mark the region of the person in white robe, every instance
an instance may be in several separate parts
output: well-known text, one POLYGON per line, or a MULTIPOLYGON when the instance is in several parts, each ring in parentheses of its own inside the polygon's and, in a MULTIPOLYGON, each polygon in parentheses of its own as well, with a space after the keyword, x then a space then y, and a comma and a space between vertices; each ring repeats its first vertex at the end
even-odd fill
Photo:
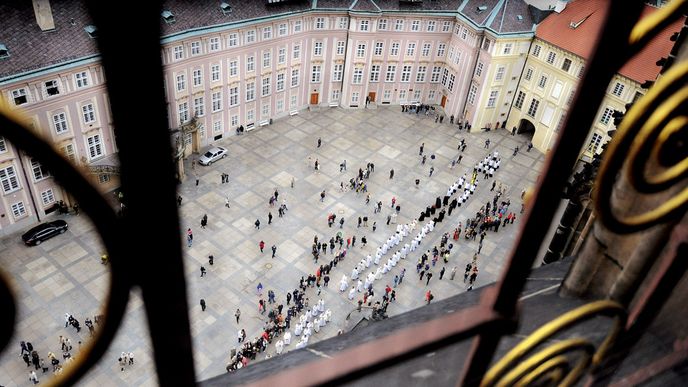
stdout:
POLYGON ((380 255, 376 255, 374 262, 375 265, 379 265, 380 259, 380 255))
POLYGON ((297 323, 295 327, 294 334, 295 336, 299 336, 302 334, 303 330, 303 326, 300 322, 298 323, 297 323))
POLYGON ((366 268, 369 268, 372 262, 372 258, 370 254, 368 254, 366 258, 366 265, 365 263, 366 268))
POLYGON ((357 284, 356 288, 357 292, 361 292, 363 291, 363 287, 364 283, 359 279, 357 283, 357 284))
POLYGON ((353 267, 351 275, 351 279, 354 280, 358 279, 359 274, 357 269, 353 267))
POLYGON ((347 275, 342 275, 342 278, 340 282, 340 291, 343 292, 348 288, 348 280, 346 276, 347 275))
POLYGON ((356 294, 356 288, 354 287, 352 287, 349 292, 348 298, 349 300, 353 300, 356 294))
POLYGON ((375 278, 376 280, 380 280, 382 275, 382 271, 380 267, 379 266, 375 274, 375 278))
POLYGON ((292 335, 291 334, 289 331, 287 331, 284 336, 284 342, 283 340, 284 345, 289 345, 291 342, 292 335))
POLYGON ((319 318, 315 320, 313 326, 313 330, 315 333, 319 333, 321 325, 320 324, 320 318, 319 318))
POLYGON ((284 347, 284 343, 282 340, 278 340, 275 346, 276 351, 277 355, 280 355, 282 352, 284 347))

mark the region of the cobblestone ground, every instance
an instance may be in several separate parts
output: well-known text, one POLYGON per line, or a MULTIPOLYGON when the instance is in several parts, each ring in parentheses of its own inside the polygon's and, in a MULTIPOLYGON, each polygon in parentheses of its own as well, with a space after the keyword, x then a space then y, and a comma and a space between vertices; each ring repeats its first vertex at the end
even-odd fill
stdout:
MULTIPOLYGON (((309 252, 315 234, 322 242, 341 231, 346 238, 356 235, 357 243, 331 274, 331 283, 320 296, 333 314, 332 321, 311 338, 311 342, 333 336, 340 329, 346 331, 361 317, 355 312, 350 322, 345 319, 356 305, 337 289, 342 274, 349 276, 354 265, 374 250, 394 232, 396 225, 385 225, 393 196, 401 208, 397 223, 410 222, 487 153, 498 149, 503 161, 494 178, 503 186, 515 212, 520 211, 520 192, 535 183, 544 157, 535 151, 525 152, 527 139, 503 131, 467 134, 445 120, 443 125, 426 116, 402 113, 397 106, 363 110, 323 109, 276 121, 273 125, 218 142, 229 149, 229 156, 206 168, 187 161, 188 179, 178 188, 183 198, 181 209, 182 229, 193 228, 194 240, 192 248, 183 247, 186 266, 192 332, 198 378, 203 379, 222 373, 240 327, 246 329, 249 339, 258 335, 267 316, 257 313, 256 283, 276 292, 278 301, 284 304, 286 292, 295 289, 300 278, 317 269, 309 252), (346 182, 370 161, 376 167, 368 182, 372 203, 366 206, 364 194, 340 190, 340 182, 346 182), (285 198, 289 209, 282 219, 267 201, 277 188, 280 202, 285 198), (462 137, 468 144, 461 163, 451 170, 451 159, 458 155, 457 146, 462 137), (343 227, 328 228, 326 216, 331 212, 346 220, 343 227), (425 154, 437 156, 422 166, 418 147, 424 142, 425 154), (368 227, 357 228, 357 216, 369 216, 368 227), (382 213, 373 214, 373 202, 383 201, 382 213), (208 228, 200 229, 200 218, 208 214, 208 228), (221 173, 229 173, 230 183, 221 184, 221 173), (242 320, 237 324, 233 314, 240 307, 242 320), (269 247, 277 245, 277 256, 272 260, 269 247), (322 167, 317 173, 311 164, 317 159, 322 167), (200 265, 207 268, 207 277, 200 278, 200 265), (207 301, 207 311, 201 311, 200 298, 207 301), (339 165, 345 159, 348 170, 341 173, 339 165), (258 245, 262 239, 267 246, 261 255, 258 245), (267 216, 270 210, 275 218, 269 226, 267 216), (364 235, 369 241, 364 248, 359 241, 364 235), (254 228, 255 219, 261 219, 260 231, 254 228), (214 255, 214 265, 208 265, 207 256, 214 255), (323 203, 319 199, 323 188, 327 194, 323 203), (487 138, 491 141, 489 150, 483 147, 487 138), (515 145, 522 151, 512 157, 515 145), (225 197, 230 199, 230 208, 225 208, 225 197), (389 178, 390 168, 395 170, 394 179, 389 178), (377 222, 377 231, 372 232, 372 222, 377 222), (432 177, 428 177, 431 165, 435 167, 432 177), (196 187, 195 174, 201 181, 196 187)), ((28 369, 19 355, 19 340, 31 341, 42 358, 50 351, 60 353, 59 334, 71 338, 74 356, 79 357, 79 341, 89 343, 88 328, 78 333, 72 328, 64 328, 64 313, 73 314, 81 321, 96 314, 105 297, 109 279, 107 267, 100 264, 101 243, 86 215, 65 217, 70 226, 68 233, 31 248, 23 246, 18 235, 0 241, 0 265, 11 277, 20 311, 17 330, 9 348, 0 356, 0 386, 29 385, 28 369)), ((378 295, 404 267, 408 272, 388 312, 391 316, 422 306, 425 291, 430 288, 438 300, 466 291, 462 272, 477 248, 477 241, 461 241, 455 246, 443 279, 439 280, 440 263, 432 269, 434 276, 428 287, 415 274, 415 265, 422 252, 438 244, 440 237, 492 199, 491 181, 481 183, 472 197, 425 238, 421 247, 374 285, 378 295), (448 278, 454 265, 458 273, 453 281, 448 278)), ((142 300, 137 292, 133 293, 124 322, 104 359, 83 378, 81 385, 118 386, 157 385, 142 300), (116 361, 122 351, 134 352, 136 364, 121 371, 116 361)), ((480 256, 476 287, 495 281, 509 252, 520 222, 487 235, 480 256)), ((312 288, 306 293, 312 303, 318 298, 312 288)), ((334 258, 328 251, 321 263, 334 258)), ((51 375, 37 372, 42 381, 51 375)), ((293 350, 294 342, 284 350, 293 350)))

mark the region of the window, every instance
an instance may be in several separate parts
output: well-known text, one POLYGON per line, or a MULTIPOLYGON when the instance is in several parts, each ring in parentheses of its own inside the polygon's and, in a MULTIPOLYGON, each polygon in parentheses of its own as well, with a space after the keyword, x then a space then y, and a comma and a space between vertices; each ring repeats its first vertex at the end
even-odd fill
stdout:
POLYGON ((4 137, 0 136, 0 153, 5 153, 7 150, 7 146, 4 137))
POLYGON ((285 23, 281 23, 283 24, 279 24, 278 29, 278 34, 279 36, 283 36, 287 35, 288 31, 287 30, 287 24, 285 23))
POLYGON ((400 19, 396 19, 395 24, 395 31, 403 31, 404 24, 404 20, 400 19))
POLYGON ((74 145, 71 143, 69 143, 60 148, 61 151, 64 156, 69 160, 74 163, 76 163, 76 157, 74 145))
POLYGON ((178 111, 179 123, 180 125, 188 121, 189 120, 188 111, 188 104, 185 102, 178 104, 178 111))
POLYGON ((572 62, 570 59, 566 58, 565 58, 562 64, 562 70, 566 72, 568 72, 571 66, 572 62))
POLYGON ((601 135, 597 133, 593 133, 587 148, 587 152, 594 154, 595 154, 597 150, 600 145, 602 139, 601 135))
POLYGON ((223 132, 222 123, 221 121, 214 121, 213 124, 213 134, 218 134, 223 132))
POLYGON ((332 81, 342 81, 343 77, 343 64, 334 64, 332 74, 333 72, 332 81))
POLYGON ((483 41, 482 49, 486 51, 489 51, 491 43, 490 39, 485 38, 483 41))
POLYGON ((18 106, 22 105, 28 102, 26 90, 27 89, 21 88, 12 91, 12 95, 14 100, 14 105, 18 106))
POLYGON ((321 17, 317 17, 319 18, 316 18, 315 27, 315 29, 324 29, 325 27, 325 18, 321 17))
MULTIPOLYGON (((220 111, 222 108, 222 94, 221 90, 216 92, 211 93, 212 111, 213 113, 216 112, 220 111)), ((231 93, 232 87, 231 89, 230 87, 230 95, 231 93)))
POLYGON ((178 74, 176 77, 176 87, 177 91, 181 91, 185 89, 185 74, 181 73, 183 74, 178 74))
POLYGON ((233 60, 229 62, 229 73, 230 77, 233 77, 238 75, 238 62, 237 60, 233 60))
POLYGON ((246 62, 246 70, 247 72, 251 72, 255 70, 255 60, 254 56, 248 56, 246 62))
POLYGON ((618 82, 617 82, 614 87, 612 93, 613 95, 618 96, 620 97, 624 89, 624 85, 618 82))
POLYGON ((577 75, 578 78, 582 78, 584 74, 585 70, 585 66, 582 65, 579 70, 578 74, 577 75))
POLYGON ((478 62, 477 66, 476 67, 476 77, 480 77, 482 73, 483 69, 483 65, 484 66, 482 62, 478 62))
POLYGON ((297 33, 302 31, 302 21, 300 20, 296 20, 298 21, 294 21, 294 23, 293 27, 294 33, 297 33))
MULTIPOLYGON (((427 32, 435 32, 436 28, 436 22, 434 21, 428 21, 427 26, 427 32)), ((413 98, 417 100, 420 98, 413 98)))
POLYGON ((362 31, 369 31, 369 20, 361 20, 359 26, 359 30, 362 31))
POLYGON ((196 87, 201 86, 202 82, 202 74, 201 69, 197 69, 193 70, 193 86, 196 87))
POLYGON ((238 34, 236 33, 230 33, 228 39, 228 46, 230 47, 234 47, 238 46, 238 34))
POLYGON ((318 41, 320 42, 315 42, 314 45, 313 55, 316 56, 320 56, 322 55, 323 43, 322 41, 318 41))
POLYGON ((423 43, 422 51, 421 54, 423 57, 427 57, 430 55, 431 43, 423 43))
POLYGON ((255 82, 250 82, 246 83, 246 101, 253 101, 255 98, 255 86, 256 88, 255 82))
POLYGON ((276 75, 276 92, 279 92, 284 91, 285 87, 285 73, 283 72, 281 72, 276 75))
POLYGON ((468 103, 472 105, 474 105, 477 92, 477 87, 475 84, 471 84, 469 91, 468 98, 468 103))
POLYGON ((495 77, 495 81, 499 81, 503 80, 505 71, 505 67, 501 66, 497 68, 497 69, 495 77))
POLYGON ((530 106, 527 112, 527 115, 533 117, 535 117, 539 105, 539 101, 537 99, 533 98, 531 102, 530 106))
POLYGON ((299 82, 300 70, 298 69, 292 69, 291 74, 291 87, 293 87, 298 86, 299 82))
POLYGON ((271 67, 271 53, 270 51, 266 51, 264 52, 263 53, 263 68, 267 68, 271 67))
POLYGON ((290 98, 290 108, 296 108, 297 104, 297 95, 291 95, 290 98))
POLYGON ((300 59, 300 44, 296 44, 293 46, 292 57, 295 61, 296 60, 300 59))
POLYGON ((399 100, 402 101, 406 101, 407 95, 407 90, 399 90, 399 100))
POLYGON ((642 92, 636 91, 633 98, 632 102, 634 103, 635 102, 643 96, 642 92))
POLYGON ((399 48, 400 44, 398 42, 394 42, 391 44, 390 55, 391 56, 398 56, 399 52, 399 48))
POLYGON ((7 166, 7 167, 0 169, 0 182, 2 185, 4 193, 10 193, 19 189, 19 182, 17 178, 14 166, 7 166))
POLYGON ((416 82, 418 83, 425 82, 426 73, 427 71, 427 67, 425 66, 419 66, 417 71, 416 82))
POLYGON ((365 57, 366 45, 364 44, 358 44, 357 47, 357 51, 356 55, 358 58, 362 58, 365 57))
POLYGON ((412 66, 410 65, 405 65, 402 67, 401 80, 399 81, 404 82, 408 82, 410 81, 410 77, 412 70, 412 66))
POLYGON ((339 101, 340 97, 340 90, 332 90, 331 99, 331 101, 339 101))
POLYGON ((433 66, 430 82, 433 83, 438 83, 441 70, 441 66, 433 66))
POLYGON ((230 120, 230 124, 233 128, 234 127, 239 125, 239 116, 237 115, 231 115, 230 120))
POLYGON ((383 31, 387 29, 387 19, 379 19, 377 29, 383 31))
POLYGON ((512 51, 513 47, 513 43, 506 43, 504 46, 503 51, 503 55, 510 55, 512 51))
POLYGON ((452 74, 450 74, 448 83, 447 87, 451 93, 452 91, 453 93, 453 89, 455 81, 455 76, 452 72, 452 74))
POLYGON ((272 39, 272 27, 270 26, 265 26, 267 27, 263 27, 262 40, 272 39))
POLYGON ((407 48, 406 55, 409 56, 414 56, 415 54, 416 43, 411 42, 413 43, 408 43, 407 48))
POLYGON ((183 59, 184 55, 183 46, 181 45, 177 46, 176 45, 173 49, 174 57, 175 60, 179 60, 183 59))
POLYGON ((200 42, 196 41, 191 43, 191 55, 193 56, 198 55, 201 53, 200 46, 200 42))
POLYGON ((600 117, 599 122, 600 123, 604 125, 608 125, 612 116, 614 110, 608 107, 606 107, 600 117))
POLYGON ((451 30, 452 26, 451 21, 444 21, 443 23, 442 32, 449 32, 451 30))
POLYGON ((548 54, 546 61, 547 63, 552 64, 553 64, 556 58, 556 53, 555 53, 551 51, 548 54))
POLYGON ((566 103, 567 105, 571 105, 574 99, 575 95, 575 89, 572 89, 570 93, 566 103))
POLYGON ((547 76, 545 75, 541 75, 540 79, 538 83, 538 87, 540 88, 544 88, 546 86, 547 80, 547 76))
POLYGON ((339 41, 337 42, 336 55, 344 55, 345 49, 345 41, 339 41))
POLYGON ((446 44, 442 43, 441 43, 438 45, 437 56, 440 57, 444 56, 446 47, 446 44))
POLYGON ((229 87, 229 106, 231 107, 238 106, 239 104, 239 86, 232 86, 234 87, 229 87))
POLYGON ((278 64, 280 64, 281 65, 286 63, 286 48, 282 47, 283 48, 279 48, 278 53, 278 64))
POLYGON ((370 75, 370 82, 378 82, 379 80, 380 69, 380 65, 373 65, 371 66, 370 75))
POLYGON ((263 104, 261 107, 261 118, 265 118, 269 117, 270 109, 270 105, 268 104, 263 104))
POLYGON ((442 82, 441 80, 442 85, 446 86, 449 72, 447 68, 444 68, 442 74, 442 82))
POLYGON ((198 98, 194 98, 194 116, 199 117, 201 117, 205 115, 204 104, 204 97, 196 97, 198 98))
POLYGON ((496 100, 498 95, 498 91, 494 90, 490 92, 486 108, 494 108, 496 103, 496 100))
POLYGON ((214 37, 209 39, 209 51, 214 52, 214 51, 218 51, 220 48, 220 40, 218 37, 214 37))
POLYGON ((551 95, 553 98, 558 100, 560 98, 563 88, 564 85, 563 84, 561 81, 557 81, 553 84, 555 85, 552 87, 551 95))
POLYGON ((220 80, 220 65, 218 64, 212 64, 211 67, 211 80, 212 82, 216 82, 220 80))
POLYGON ((85 87, 89 85, 89 80, 87 71, 83 71, 75 74, 76 87, 79 88, 85 87))
POLYGON ((516 108, 521 109, 523 105, 526 95, 523 91, 519 91, 516 99, 514 105, 516 108))
POLYGON ((411 31, 420 31, 420 20, 413 20, 411 26, 411 31))
POLYGON ((319 83, 321 80, 321 66, 319 65, 313 65, 312 68, 312 73, 311 82, 314 83, 319 83))
POLYGON ((255 113, 253 109, 247 111, 247 115, 246 115, 248 123, 249 122, 253 122, 255 118, 255 113))
POLYGON ((11 205, 12 212, 15 219, 17 219, 26 215, 26 212, 24 204, 20 201, 11 205))
POLYGON ((37 181, 47 178, 51 176, 51 173, 37 160, 33 158, 32 157, 30 161, 31 163, 31 167, 33 172, 34 180, 37 181))
POLYGON ((340 17, 338 20, 338 28, 341 29, 347 29, 348 27, 348 18, 344 17, 340 17))
POLYGON ((52 80, 50 81, 46 81, 44 85, 47 96, 54 96, 60 94, 57 81, 56 80, 52 80))
POLYGON ((532 77, 533 73, 533 69, 532 68, 528 68, 526 71, 525 75, 524 77, 526 81, 530 81, 532 77))
POLYGON ((59 112, 61 113, 54 114, 52 118, 54 127, 57 134, 60 134, 68 131, 68 127, 66 118, 66 114, 63 112, 59 112))
POLYGON ((468 32, 467 28, 463 27, 461 31, 461 38, 464 40, 468 39, 467 38, 467 34, 468 32))
POLYGON ((421 95, 421 91, 420 89, 416 89, 414 92, 413 99, 415 101, 420 101, 421 95))
POLYGON ((271 76, 267 76, 262 78, 261 84, 262 88, 262 93, 260 94, 264 97, 270 95, 271 91, 271 76))
POLYGON ((88 103, 90 104, 83 105, 82 108, 82 114, 85 125, 90 123, 95 122, 95 113, 93 104, 88 103))
MULTIPOLYGON (((104 184, 110 181, 110 176, 106 174, 102 174, 98 175, 99 182, 100 184, 104 184)), ((186 144, 186 140, 185 138, 185 142, 186 144)))
POLYGON ((41 192, 41 198, 44 205, 47 205, 52 203, 55 202, 54 194, 52 190, 53 189, 48 189, 48 190, 41 192))
POLYGON ((385 82, 394 82, 395 75, 396 69, 396 65, 387 65, 387 69, 386 73, 385 82))
POLYGON ((357 67, 359 68, 354 68, 353 71, 352 83, 355 84, 361 84, 362 82, 363 68, 361 67, 357 67))
POLYGON ((532 55, 536 57, 540 57, 539 56, 541 50, 541 46, 539 45, 535 45, 533 49, 532 55))
POLYGON ((389 102, 391 98, 391 90, 384 90, 383 95, 383 101, 389 102))
POLYGON ((103 154, 102 143, 100 135, 98 134, 87 138, 87 143, 88 147, 89 155, 91 159, 102 156, 103 154))
POLYGON ((247 30, 245 37, 245 42, 248 43, 246 44, 255 42, 256 38, 256 31, 254 30, 249 30, 248 32, 247 30))
POLYGON ((356 105, 357 105, 359 101, 360 93, 358 92, 353 92, 351 95, 351 104, 356 105))

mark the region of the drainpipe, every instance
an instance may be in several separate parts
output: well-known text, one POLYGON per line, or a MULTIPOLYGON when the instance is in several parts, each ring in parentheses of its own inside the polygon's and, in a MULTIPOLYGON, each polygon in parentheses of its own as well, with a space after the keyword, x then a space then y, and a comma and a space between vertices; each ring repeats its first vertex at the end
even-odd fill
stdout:
POLYGON ((470 89, 473 84, 473 80, 475 77, 475 73, 480 56, 481 50, 485 36, 483 35, 476 47, 476 57, 473 64, 469 82, 469 88, 467 92, 462 106, 461 113, 461 117, 462 122, 466 120, 465 114, 468 101, 468 98, 470 94, 470 89))
MULTIPOLYGON (((351 25, 351 19, 350 12, 347 11, 348 23, 346 35, 345 45, 344 60, 342 72, 342 88, 341 86, 339 105, 342 106, 342 102, 345 96, 349 93, 345 94, 344 89, 345 85, 347 85, 346 78, 347 80, 346 71, 347 65, 349 61, 347 57, 348 51, 349 40, 349 36, 351 25)), ((351 101, 349 101, 349 105, 351 105, 351 101)), ((360 102, 360 95, 359 97, 359 104, 360 102)), ((336 50, 336 47, 334 49, 336 50)))

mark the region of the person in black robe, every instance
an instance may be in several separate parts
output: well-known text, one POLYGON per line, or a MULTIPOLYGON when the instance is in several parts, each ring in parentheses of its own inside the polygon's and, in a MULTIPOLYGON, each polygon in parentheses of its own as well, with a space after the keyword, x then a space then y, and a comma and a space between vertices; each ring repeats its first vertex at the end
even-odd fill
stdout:
POLYGON ((437 197, 436 199, 435 206, 437 208, 441 207, 442 203, 441 199, 439 198, 441 197, 437 197))

